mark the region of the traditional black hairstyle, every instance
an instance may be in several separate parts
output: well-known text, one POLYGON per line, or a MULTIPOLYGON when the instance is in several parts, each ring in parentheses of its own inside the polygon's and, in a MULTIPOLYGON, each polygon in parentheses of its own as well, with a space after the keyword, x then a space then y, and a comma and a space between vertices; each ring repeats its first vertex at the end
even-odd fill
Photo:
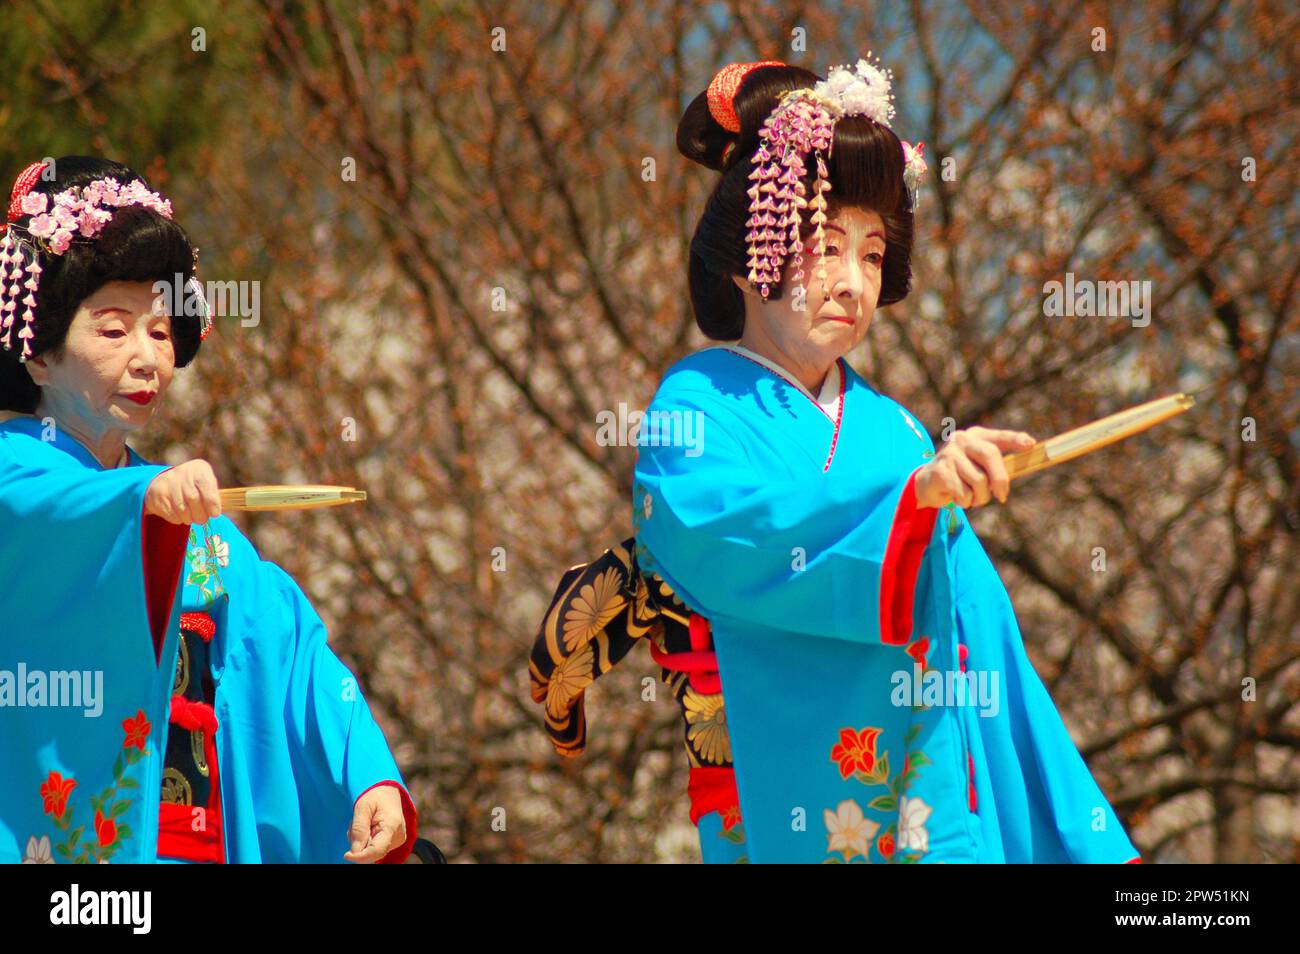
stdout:
MULTIPOLYGON (((24 231, 32 216, 11 213, 7 222, 24 227, 12 230, 15 239, 22 239, 26 256, 35 248, 42 271, 35 297, 37 315, 30 344, 33 357, 46 352, 60 358, 72 320, 82 301, 112 281, 173 283, 179 273, 183 284, 194 275, 194 249, 182 226, 150 208, 132 204, 114 210, 112 219, 93 241, 74 241, 61 256, 38 246, 24 231)), ((138 181, 147 186, 142 177, 121 163, 95 157, 67 156, 53 160, 54 177, 38 178, 29 193, 56 194, 70 188, 85 186, 100 178, 113 178, 123 185, 138 181)), ((0 410, 34 413, 41 391, 19 359, 19 350, 0 349, 0 410)), ((201 318, 181 313, 172 316, 172 334, 177 368, 190 364, 199 350, 201 318)))
MULTIPOLYGON (((759 131, 785 91, 811 87, 823 78, 796 65, 759 66, 748 72, 731 101, 740 127, 739 134, 728 131, 711 115, 707 90, 699 94, 687 108, 677 128, 677 148, 687 158, 721 173, 699 220, 690 245, 689 284, 694 316, 701 331, 712 340, 736 340, 744 331, 744 297, 731 276, 748 277, 747 230, 750 176, 760 141, 759 131)), ((833 146, 826 166, 832 189, 827 195, 829 218, 845 206, 872 209, 884 220, 886 243, 878 307, 902 300, 910 290, 913 213, 910 195, 903 181, 904 159, 901 141, 892 130, 863 115, 844 115, 835 125, 833 146)), ((813 230, 805 211, 800 233, 806 241, 813 230)), ((813 196, 814 164, 804 182, 807 196, 813 196)), ((780 300, 784 289, 773 288, 768 298, 780 300)))

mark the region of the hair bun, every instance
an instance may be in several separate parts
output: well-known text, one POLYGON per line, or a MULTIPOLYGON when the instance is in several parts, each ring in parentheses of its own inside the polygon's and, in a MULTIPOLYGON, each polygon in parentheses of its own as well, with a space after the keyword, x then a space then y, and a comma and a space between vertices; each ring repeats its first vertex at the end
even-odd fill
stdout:
POLYGON ((709 107, 707 90, 695 97, 684 112, 677 129, 676 142, 679 152, 688 159, 716 171, 723 170, 723 153, 727 146, 736 144, 737 136, 723 128, 712 115, 709 107))
POLYGON ((707 88, 693 99, 680 120, 676 139, 678 150, 685 157, 715 171, 723 172, 733 160, 733 152, 747 154, 757 147, 759 128, 777 104, 781 94, 789 90, 812 85, 820 78, 802 67, 792 66, 773 60, 728 64, 716 73, 707 88))

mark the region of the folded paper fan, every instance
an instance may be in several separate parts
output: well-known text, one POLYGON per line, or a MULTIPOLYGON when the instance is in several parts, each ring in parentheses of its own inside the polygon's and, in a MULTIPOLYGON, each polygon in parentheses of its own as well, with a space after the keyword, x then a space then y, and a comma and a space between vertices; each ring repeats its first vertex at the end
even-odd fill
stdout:
POLYGON ((1013 480, 1088 453, 1138 433, 1186 411, 1195 404, 1194 397, 1182 392, 1127 409, 1037 443, 1028 450, 1005 455, 1003 459, 1010 479, 1013 480))
POLYGON ((334 506, 366 500, 366 492, 351 487, 320 485, 260 485, 256 486, 223 489, 219 491, 223 510, 260 511, 300 510, 334 506))

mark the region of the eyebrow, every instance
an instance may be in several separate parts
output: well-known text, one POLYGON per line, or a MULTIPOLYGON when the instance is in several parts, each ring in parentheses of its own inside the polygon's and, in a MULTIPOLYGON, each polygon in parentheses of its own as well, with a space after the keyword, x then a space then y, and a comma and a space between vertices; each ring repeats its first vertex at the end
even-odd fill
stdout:
MULTIPOLYGON (((842 234, 847 234, 844 229, 837 225, 828 222, 823 225, 823 229, 836 231, 842 234)), ((875 237, 883 240, 886 238, 881 231, 874 229, 863 238, 870 238, 875 237)))
MULTIPOLYGON (((113 312, 119 312, 130 315, 133 312, 129 309, 121 306, 108 306, 91 311, 92 319, 99 319, 113 312)), ((164 317, 163 315, 150 315, 151 318, 157 318, 164 317)))

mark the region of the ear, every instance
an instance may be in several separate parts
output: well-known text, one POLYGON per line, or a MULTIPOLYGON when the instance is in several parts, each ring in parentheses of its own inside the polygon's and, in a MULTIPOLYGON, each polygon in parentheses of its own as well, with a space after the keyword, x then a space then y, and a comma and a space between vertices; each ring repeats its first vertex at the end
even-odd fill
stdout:
POLYGON ((734 274, 730 277, 742 293, 748 295, 753 291, 747 278, 734 274))
POLYGON ((31 357, 24 365, 34 383, 40 387, 48 386, 50 375, 48 361, 44 355, 31 357))

